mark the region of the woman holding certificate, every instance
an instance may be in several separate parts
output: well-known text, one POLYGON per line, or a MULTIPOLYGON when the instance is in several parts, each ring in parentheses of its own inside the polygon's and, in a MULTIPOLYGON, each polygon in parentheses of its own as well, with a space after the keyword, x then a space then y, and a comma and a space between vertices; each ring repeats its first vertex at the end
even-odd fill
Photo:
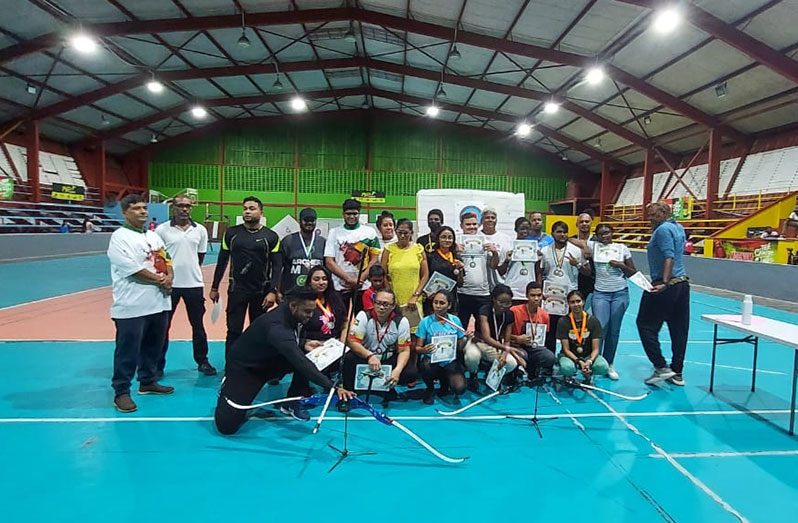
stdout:
POLYGON ((627 245, 612 242, 613 229, 609 224, 599 224, 595 230, 596 241, 587 241, 587 249, 593 259, 595 268, 595 281, 592 310, 601 325, 604 334, 600 351, 609 364, 608 378, 615 380, 620 379, 614 367, 614 360, 620 335, 622 321, 629 304, 629 293, 626 279, 637 272, 627 245))
POLYGON ((423 246, 412 241, 413 228, 411 220, 401 219, 397 222, 396 233, 398 239, 396 243, 388 244, 383 252, 381 263, 390 283, 403 316, 408 319, 413 334, 420 320, 420 311, 422 290, 426 283, 429 276, 427 261, 423 246))
MULTIPOLYGON (((456 251, 456 236, 454 230, 448 226, 441 226, 438 231, 437 236, 436 248, 427 254, 428 271, 432 275, 438 274, 456 283, 454 288, 448 289, 452 298, 449 304, 449 311, 457 312, 456 288, 461 286, 463 282, 464 266, 460 256, 456 251)), ((431 303, 432 294, 427 296, 424 305, 424 314, 428 315, 434 313, 431 303)))
POLYGON ((538 260, 538 241, 527 240, 531 230, 531 225, 528 219, 521 217, 516 220, 515 227, 517 238, 512 245, 512 250, 508 251, 507 255, 503 263, 498 266, 498 273, 505 278, 505 283, 513 290, 513 304, 518 305, 527 303, 526 291, 528 283, 536 281, 536 276, 538 260))
POLYGON ((463 364, 457 358, 458 351, 462 350, 466 341, 466 332, 457 316, 449 314, 450 298, 450 293, 443 291, 437 291, 430 296, 430 300, 434 314, 424 317, 419 324, 416 334, 416 351, 419 355, 418 367, 427 388, 423 401, 427 406, 434 403, 434 383, 436 379, 440 381, 440 390, 442 395, 451 390, 456 395, 462 395, 466 388, 463 364))
POLYGON ((559 356, 560 374, 565 377, 575 376, 578 369, 583 375, 586 384, 591 384, 594 375, 606 375, 609 367, 608 362, 599 354, 602 332, 599 320, 583 311, 584 300, 578 289, 570 292, 567 296, 570 311, 568 315, 559 319, 556 334, 561 343, 562 350, 559 356))

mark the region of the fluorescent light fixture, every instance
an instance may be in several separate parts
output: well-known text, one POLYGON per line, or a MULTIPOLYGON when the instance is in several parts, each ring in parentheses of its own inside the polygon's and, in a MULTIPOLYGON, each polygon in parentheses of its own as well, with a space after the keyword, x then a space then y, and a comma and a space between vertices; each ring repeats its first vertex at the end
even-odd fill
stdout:
POLYGON ((87 34, 83 33, 78 33, 73 35, 71 39, 71 44, 74 49, 82 53, 88 54, 96 51, 97 44, 93 37, 87 34))
POLYGON ((35 86, 31 84, 27 84, 26 89, 27 93, 33 95, 37 94, 38 91, 36 86, 35 86))
POLYGON ((307 108, 307 104, 305 100, 300 96, 296 96, 292 98, 290 103, 293 110, 296 111, 305 111, 307 108))
POLYGON ((661 34, 667 34, 675 30, 681 21, 681 15, 677 9, 671 7, 665 8, 656 13, 653 23, 653 27, 655 31, 661 34))
POLYGON ((436 105, 431 105, 426 108, 426 115, 431 117, 434 118, 438 116, 440 112, 440 110, 436 105))
POLYGON ((522 123, 517 126, 516 131, 516 135, 520 137, 526 137, 530 135, 532 128, 532 126, 526 123, 522 123))
POLYGON ((164 89, 164 85, 160 82, 154 78, 153 78, 146 83, 146 88, 152 93, 156 94, 161 93, 164 89))
POLYGON ((196 105, 191 109, 191 113, 195 118, 200 119, 205 118, 207 115, 207 110, 203 107, 200 105, 196 105))
POLYGON ((560 106, 558 103, 551 101, 552 102, 547 102, 544 106, 544 112, 547 114, 554 114, 558 112, 560 106))
POLYGON ((596 85, 602 82, 606 76, 604 71, 600 66, 595 66, 588 70, 585 79, 589 85, 596 85))

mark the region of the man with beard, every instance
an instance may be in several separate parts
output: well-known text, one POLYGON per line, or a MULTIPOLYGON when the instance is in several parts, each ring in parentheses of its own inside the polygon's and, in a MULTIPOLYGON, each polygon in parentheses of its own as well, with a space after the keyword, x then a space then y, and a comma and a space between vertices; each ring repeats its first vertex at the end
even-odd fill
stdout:
POLYGON ((228 228, 223 238, 209 297, 214 303, 219 300, 219 286, 229 261, 231 266, 229 276, 228 301, 226 310, 227 332, 225 347, 226 357, 235 342, 242 333, 245 315, 248 311, 250 324, 259 316, 272 307, 279 300, 275 282, 279 281, 282 262, 279 251, 281 242, 275 232, 261 224, 263 205, 259 199, 253 196, 243 199, 243 224, 228 228))
POLYGON ((535 211, 530 214, 530 224, 531 228, 529 236, 525 239, 538 241, 538 247, 541 249, 554 243, 554 238, 543 231, 543 217, 541 212, 535 211))
POLYGON ((299 216, 300 224, 300 231, 284 237, 281 242, 280 251, 282 262, 282 277, 279 283, 281 292, 286 293, 295 287, 304 285, 311 268, 324 263, 324 250, 326 242, 325 238, 316 234, 317 212, 311 208, 306 208, 301 211, 299 216))
POLYGON ((430 233, 421 236, 417 239, 417 243, 423 245, 426 253, 433 253, 437 245, 437 233, 444 223, 444 219, 443 212, 438 209, 432 209, 428 212, 427 221, 430 233))

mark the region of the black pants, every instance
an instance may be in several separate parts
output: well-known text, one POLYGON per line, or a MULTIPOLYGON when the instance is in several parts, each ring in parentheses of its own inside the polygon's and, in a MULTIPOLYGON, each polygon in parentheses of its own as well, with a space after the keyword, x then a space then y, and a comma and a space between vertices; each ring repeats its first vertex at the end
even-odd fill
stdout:
MULTIPOLYGON (((479 310, 483 305, 490 304, 490 296, 477 296, 460 293, 458 293, 458 310, 457 314, 461 322, 464 329, 468 329, 468 325, 472 315, 476 322, 478 319, 478 314, 479 310)), ((478 325, 475 325, 475 330, 478 330, 478 325)))
POLYGON ((226 309, 227 332, 225 346, 225 356, 227 357, 231 348, 235 342, 242 334, 245 316, 248 311, 250 324, 258 317, 264 313, 262 305, 266 292, 252 293, 248 293, 241 291, 228 292, 228 301, 226 309))
POLYGON ((647 356, 656 369, 668 366, 660 348, 659 335, 663 323, 667 323, 671 340, 672 356, 671 369, 677 373, 682 373, 689 331, 690 309, 690 288, 689 283, 685 281, 668 287, 659 294, 643 293, 636 322, 640 338, 647 356))
POLYGON ((145 386, 156 381, 156 368, 163 346, 166 333, 169 311, 164 311, 157 313, 139 317, 123 319, 114 319, 116 330, 116 342, 114 354, 112 385, 116 396, 129 393, 131 384, 138 368, 138 381, 145 386))
POLYGON ((259 368, 246 368, 233 364, 226 365, 221 391, 218 399, 214 417, 216 427, 221 434, 228 435, 235 434, 246 421, 248 411, 237 409, 227 404, 225 397, 240 405, 250 405, 267 382, 272 380, 281 378, 293 369, 284 358, 277 358, 271 366, 259 368))
POLYGON ((204 287, 195 288, 173 288, 171 295, 172 308, 169 314, 166 334, 162 353, 157 365, 157 372, 162 375, 164 371, 169 343, 169 331, 174 314, 182 297, 188 317, 192 330, 193 358, 198 365, 206 361, 208 356, 208 348, 207 335, 204 328, 203 319, 205 309, 204 287))
POLYGON ((434 389, 434 383, 436 379, 441 383, 442 390, 447 388, 457 395, 461 395, 466 391, 465 369, 462 363, 458 359, 448 364, 431 363, 431 358, 426 356, 418 358, 418 369, 424 382, 429 390, 434 389))
POLYGON ((559 316, 551 314, 549 315, 550 319, 549 328, 546 335, 545 342, 545 346, 555 355, 557 351, 557 339, 556 335, 558 322, 564 316, 559 316))
MULTIPOLYGON (((350 350, 344 358, 343 365, 343 380, 344 388, 350 391, 354 389, 356 366, 360 364, 367 364, 367 360, 360 357, 355 354, 350 350)), ((415 362, 415 355, 412 353, 410 359, 400 375, 399 384, 404 385, 413 380, 417 379, 418 372, 415 362)), ((390 365, 395 368, 398 360, 398 356, 395 352, 392 357, 381 362, 382 365, 390 365)))
POLYGON ((550 350, 545 346, 541 347, 536 347, 526 346, 522 348, 526 352, 527 368, 527 373, 530 377, 534 377, 539 369, 543 369, 548 370, 552 369, 557 360, 554 352, 550 350))

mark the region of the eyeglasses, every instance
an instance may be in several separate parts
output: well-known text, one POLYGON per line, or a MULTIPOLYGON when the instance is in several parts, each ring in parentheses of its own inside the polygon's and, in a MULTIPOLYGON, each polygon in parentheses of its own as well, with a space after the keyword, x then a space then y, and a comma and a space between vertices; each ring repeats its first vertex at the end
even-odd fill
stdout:
POLYGON ((394 306, 394 302, 375 301, 374 303, 375 307, 388 308, 390 308, 394 306))
POLYGON ((408 236, 412 234, 411 231, 401 230, 397 230, 396 233, 397 235, 402 236, 408 236))
POLYGON ((192 206, 192 204, 188 203, 186 204, 173 204, 174 207, 181 208, 191 208, 192 206))

